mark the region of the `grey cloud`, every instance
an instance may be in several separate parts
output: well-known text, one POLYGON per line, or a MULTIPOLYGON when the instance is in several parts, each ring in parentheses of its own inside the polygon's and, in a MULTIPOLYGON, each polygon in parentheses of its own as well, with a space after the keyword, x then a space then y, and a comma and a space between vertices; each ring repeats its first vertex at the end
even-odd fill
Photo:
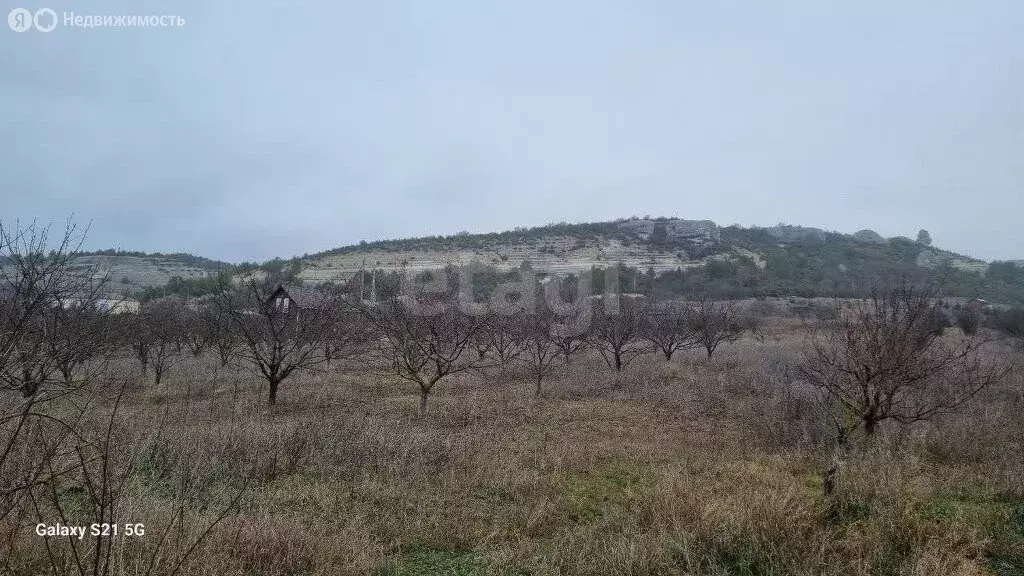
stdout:
POLYGON ((713 4, 586 2, 320 2, 277 6, 113 0, 87 6, 49 3, 54 10, 104 14, 180 14, 187 24, 179 29, 0 31, 0 164, 3 216, 62 220, 70 211, 93 221, 91 246, 190 252, 236 261, 315 251, 367 239, 501 229, 561 220, 586 221, 649 213, 763 226, 783 221, 851 232, 868 226, 890 236, 929 228, 938 246, 990 259, 1024 257, 1021 148, 1024 143, 1024 76, 1012 73, 1024 64, 1023 6, 1010 0, 940 5, 931 2, 831 4, 818 2, 713 4))

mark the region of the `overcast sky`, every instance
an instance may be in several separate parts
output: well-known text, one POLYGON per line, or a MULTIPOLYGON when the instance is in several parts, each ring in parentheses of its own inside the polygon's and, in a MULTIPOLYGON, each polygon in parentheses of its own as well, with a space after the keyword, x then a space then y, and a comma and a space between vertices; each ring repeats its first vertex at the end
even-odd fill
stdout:
POLYGON ((563 221, 593 221, 648 214, 752 225, 799 224, 847 232, 869 227, 888 237, 929 229, 937 246, 987 259, 1024 258, 1024 2, 971 0, 762 2, 545 0, 479 1, 277 2, 0 0, 4 16, 17 6, 81 14, 174 14, 186 19, 182 28, 78 29, 59 26, 51 32, 0 30, 0 218, 63 220, 70 212, 93 222, 89 247, 191 253, 234 261, 285 257, 373 239, 500 230, 563 221))

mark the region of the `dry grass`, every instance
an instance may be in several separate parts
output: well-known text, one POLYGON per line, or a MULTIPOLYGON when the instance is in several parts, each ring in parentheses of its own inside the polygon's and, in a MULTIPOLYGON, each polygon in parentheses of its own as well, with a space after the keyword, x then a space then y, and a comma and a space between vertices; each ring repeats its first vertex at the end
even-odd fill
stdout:
MULTIPOLYGON (((145 538, 120 538, 114 546, 119 573, 141 573, 166 526, 170 526, 153 573, 170 573, 181 550, 192 543, 248 480, 249 486, 235 508, 188 557, 179 573, 227 576, 253 574, 681 574, 736 575, 811 574, 1024 575, 1024 400, 1020 371, 976 400, 964 413, 905 429, 886 423, 881 439, 852 458, 837 498, 825 499, 818 474, 827 453, 827 435, 806 392, 787 385, 781 370, 802 344, 796 325, 779 326, 763 344, 747 339, 723 347, 710 363, 696 354, 681 354, 669 364, 651 355, 616 376, 596 357, 578 358, 545 385, 546 398, 534 398, 530 380, 515 372, 462 375, 438 385, 425 418, 418 418, 416 390, 375 375, 338 371, 301 375, 283 384, 278 407, 267 409, 257 379, 236 370, 216 370, 213 358, 179 364, 161 390, 133 388, 115 427, 120 452, 137 455, 137 469, 118 505, 116 519, 147 524, 145 538)), ((0 526, 9 571, 18 575, 53 572, 31 514, 0 526)), ((56 555, 68 562, 69 544, 51 539, 56 555)), ((72 499, 75 485, 63 486, 72 499)))

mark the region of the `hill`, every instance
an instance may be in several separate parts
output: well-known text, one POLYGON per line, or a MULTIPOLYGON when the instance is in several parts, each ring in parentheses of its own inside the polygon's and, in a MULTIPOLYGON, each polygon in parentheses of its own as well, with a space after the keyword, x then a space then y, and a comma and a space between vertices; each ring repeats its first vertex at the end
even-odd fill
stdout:
POLYGON ((395 285, 397 276, 480 262, 500 273, 507 273, 527 265, 539 274, 563 276, 616 267, 622 289, 664 296, 760 297, 765 296, 856 296, 866 294, 874 285, 900 279, 939 282, 948 296, 974 297, 1011 305, 1024 305, 1024 266, 1022 261, 989 263, 903 237, 885 238, 869 229, 847 234, 810 227, 781 224, 769 227, 720 226, 711 221, 664 218, 632 218, 606 222, 572 224, 564 223, 485 234, 460 233, 455 235, 363 242, 307 256, 234 265, 182 254, 167 255, 105 251, 81 256, 82 262, 107 264, 113 267, 115 286, 144 298, 165 293, 204 294, 215 287, 208 277, 216 271, 228 271, 243 277, 269 277, 277 281, 311 284, 348 282, 361 270, 378 270, 395 285))
POLYGON ((989 263, 902 237, 884 238, 870 229, 846 234, 810 227, 783 225, 768 227, 721 227, 711 221, 662 218, 632 218, 608 222, 553 225, 488 234, 466 234, 371 242, 363 242, 305 257, 293 266, 297 278, 309 284, 344 281, 363 269, 410 273, 478 262, 506 272, 526 264, 539 273, 561 275, 576 274, 596 268, 621 266, 620 276, 626 288, 672 295, 709 295, 736 297, 860 295, 879 282, 901 278, 942 282, 947 295, 977 297, 1014 305, 1024 304, 1024 268, 1016 263, 989 263))
POLYGON ((99 273, 110 273, 110 291, 123 294, 134 294, 146 289, 165 286, 176 278, 184 280, 205 278, 215 272, 231 268, 232 264, 183 253, 166 254, 108 249, 81 253, 76 256, 74 264, 81 269, 95 268, 99 273))

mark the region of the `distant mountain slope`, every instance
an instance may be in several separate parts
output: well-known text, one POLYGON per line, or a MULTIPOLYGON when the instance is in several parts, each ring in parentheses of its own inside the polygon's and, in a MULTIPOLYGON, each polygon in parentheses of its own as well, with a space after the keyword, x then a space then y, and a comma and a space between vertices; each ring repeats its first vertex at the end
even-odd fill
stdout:
MULTIPOLYGON (((561 224, 489 234, 466 234, 374 242, 340 248, 305 258, 300 278, 311 282, 334 280, 350 276, 362 269, 419 271, 477 262, 505 270, 517 267, 527 260, 536 271, 551 273, 577 273, 595 267, 607 267, 617 263, 660 272, 701 265, 701 261, 670 245, 658 245, 644 240, 643 233, 627 227, 628 221, 580 224, 561 224)), ((701 221, 688 239, 694 246, 713 242, 717 235, 717 227, 711 221, 701 221)))
POLYGON ((619 265, 643 275, 645 279, 633 279, 650 290, 679 294, 709 293, 734 296, 864 294, 873 284, 902 277, 941 281, 950 295, 979 297, 1012 304, 1024 304, 1024 268, 1010 263, 988 263, 901 237, 886 239, 867 229, 848 235, 809 227, 781 225, 761 228, 721 227, 710 221, 660 218, 633 219, 597 223, 561 224, 489 234, 462 234, 366 243, 336 249, 302 258, 297 277, 308 283, 345 281, 361 270, 377 269, 387 272, 414 272, 478 262, 506 271, 528 263, 536 271, 549 274, 568 274, 619 265))
POLYGON ((233 265, 184 254, 150 254, 106 251, 80 256, 80 263, 110 267, 115 289, 147 298, 169 293, 194 296, 216 289, 216 282, 208 277, 216 271, 230 272, 242 278, 268 277, 276 281, 301 281, 308 284, 349 282, 361 269, 383 271, 395 285, 397 275, 480 262, 504 273, 528 265, 533 271, 548 275, 565 275, 617 267, 622 289, 665 296, 757 297, 762 296, 856 296, 866 294, 874 285, 901 280, 940 282, 946 295, 983 298, 999 304, 1024 305, 1024 261, 990 263, 931 246, 926 235, 921 243, 905 237, 884 238, 870 229, 847 234, 800 226, 721 227, 711 221, 662 218, 633 218, 606 222, 552 225, 486 234, 470 234, 365 242, 299 258, 233 265))
POLYGON ((110 273, 110 290, 117 293, 130 294, 146 288, 164 286, 174 278, 188 279, 203 278, 212 273, 231 268, 231 264, 187 254, 169 254, 103 250, 83 253, 75 258, 74 264, 82 269, 94 268, 100 273, 110 273))

